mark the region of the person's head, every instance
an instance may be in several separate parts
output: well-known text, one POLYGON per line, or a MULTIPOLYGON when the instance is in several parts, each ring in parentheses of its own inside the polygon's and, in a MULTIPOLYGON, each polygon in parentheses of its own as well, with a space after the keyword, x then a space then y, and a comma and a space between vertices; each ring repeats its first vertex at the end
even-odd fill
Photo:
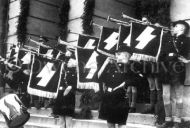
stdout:
POLYGON ((109 63, 112 64, 113 64, 117 61, 115 59, 110 57, 109 59, 109 63))
POLYGON ((77 66, 77 62, 76 59, 71 58, 68 60, 67 67, 69 68, 76 67, 77 66))
POLYGON ((119 46, 118 50, 115 52, 115 56, 116 56, 117 63, 121 63, 126 64, 128 63, 130 58, 132 54, 132 52, 130 48, 124 45, 120 45, 122 46, 119 46))
POLYGON ((147 25, 151 23, 150 22, 148 16, 144 15, 144 17, 143 15, 141 19, 143 23, 143 24, 147 25))
POLYGON ((76 67, 76 62, 77 64, 75 57, 74 58, 74 53, 68 49, 67 48, 65 55, 67 62, 67 67, 76 67))
POLYGON ((65 56, 67 57, 71 57, 72 56, 72 52, 70 50, 66 50, 65 56))
POLYGON ((189 24, 186 22, 182 20, 180 20, 173 23, 173 35, 179 36, 184 34, 184 35, 188 33, 189 29, 189 24))
POLYGON ((40 36, 39 41, 39 42, 44 43, 44 42, 48 42, 48 39, 46 37, 40 36))
POLYGON ((27 69, 26 69, 22 71, 24 72, 23 73, 26 75, 30 75, 31 70, 27 69))

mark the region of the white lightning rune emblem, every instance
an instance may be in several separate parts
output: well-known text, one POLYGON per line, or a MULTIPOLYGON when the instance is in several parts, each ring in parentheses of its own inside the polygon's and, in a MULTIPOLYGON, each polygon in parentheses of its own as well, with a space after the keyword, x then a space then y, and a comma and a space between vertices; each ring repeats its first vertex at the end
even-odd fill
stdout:
POLYGON ((21 64, 30 64, 31 60, 31 53, 29 51, 21 60, 24 62, 21 64))
POLYGON ((89 39, 84 48, 87 49, 93 49, 97 46, 94 46, 94 44, 95 40, 93 39, 89 39))
POLYGON ((104 47, 104 49, 109 50, 115 46, 118 42, 119 33, 115 32, 113 32, 104 42, 108 44, 104 47))
POLYGON ((86 78, 87 79, 92 79, 94 75, 97 70, 97 63, 96 59, 98 55, 98 53, 94 51, 91 56, 90 58, 86 64, 84 68, 90 69, 88 74, 86 78))
POLYGON ((129 34, 125 40, 122 42, 128 46, 131 46, 131 34, 129 34))
MULTIPOLYGON (((38 83, 37 85, 44 87, 45 87, 54 75, 56 71, 53 71, 53 69, 54 63, 48 62, 37 76, 38 77, 42 78, 41 79, 38 83)), ((54 56, 52 54, 53 50, 48 50, 46 55, 50 57, 54 56)))
POLYGON ((44 67, 41 72, 36 76, 41 78, 41 79, 38 83, 37 85, 44 87, 46 86, 51 79, 55 73, 56 72, 52 70, 52 69, 54 65, 54 63, 52 63, 48 62, 44 67))
POLYGON ((53 56, 52 52, 53 54, 53 49, 49 49, 46 54, 46 56, 52 58, 53 56))
POLYGON ((151 27, 147 26, 145 30, 138 36, 136 40, 139 41, 139 42, 135 48, 139 49, 143 49, 150 41, 156 37, 156 35, 153 35, 151 34, 155 29, 151 27))
POLYGON ((12 56, 14 57, 13 62, 16 62, 17 64, 18 55, 19 51, 19 47, 16 46, 14 49, 15 51, 14 50, 15 54, 12 56))

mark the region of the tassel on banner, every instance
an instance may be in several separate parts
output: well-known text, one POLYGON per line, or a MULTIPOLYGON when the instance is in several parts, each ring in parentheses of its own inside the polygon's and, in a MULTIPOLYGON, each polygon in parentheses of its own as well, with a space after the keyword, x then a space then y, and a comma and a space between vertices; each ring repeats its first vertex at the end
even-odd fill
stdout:
POLYGON ((79 89, 92 89, 96 92, 98 92, 100 90, 99 87, 99 83, 91 82, 81 83, 83 82, 78 82, 77 87, 79 89))
POLYGON ((143 61, 141 60, 151 62, 156 62, 157 58, 155 57, 143 54, 141 54, 133 53, 131 57, 130 56, 130 60, 137 61, 143 61))
POLYGON ((28 93, 34 95, 41 97, 51 98, 55 99, 57 97, 58 93, 58 90, 57 93, 53 93, 45 91, 34 89, 28 87, 28 93))

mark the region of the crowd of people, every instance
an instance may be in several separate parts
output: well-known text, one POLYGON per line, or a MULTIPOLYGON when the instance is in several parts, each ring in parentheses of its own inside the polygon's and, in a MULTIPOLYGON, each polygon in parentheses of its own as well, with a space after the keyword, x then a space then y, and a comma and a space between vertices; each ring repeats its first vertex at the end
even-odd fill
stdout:
MULTIPOLYGON (((142 77, 146 77, 149 85, 150 93, 150 106, 141 113, 148 114, 155 114, 157 117, 156 126, 159 128, 180 128, 183 106, 183 91, 185 76, 185 64, 190 62, 187 58, 189 50, 189 40, 186 36, 189 30, 189 25, 184 21, 178 21, 174 22, 170 32, 165 33, 166 36, 163 37, 163 46, 164 48, 161 52, 157 63, 151 62, 146 62, 146 72, 143 71, 141 63, 129 60, 133 52, 129 47, 121 45, 115 53, 116 59, 110 58, 109 63, 103 73, 99 78, 99 82, 102 87, 101 103, 99 110, 99 118, 107 121, 108 128, 115 128, 117 123, 119 128, 124 128, 126 124, 128 113, 132 113, 136 112, 137 89, 141 82, 142 77), (176 101, 176 106, 174 109, 172 105, 173 101, 176 101), (159 72, 155 72, 151 69, 159 68, 159 72)), ((74 53, 67 49, 65 56, 67 58, 63 73, 62 72, 63 81, 61 81, 57 98, 54 100, 52 108, 53 115, 56 115, 60 117, 61 128, 72 128, 72 118, 74 117, 75 109, 75 97, 77 82, 76 62, 75 58, 74 53)), ((11 80, 5 76, 5 80, 9 85, 13 85, 12 88, 16 90, 19 87, 15 85, 22 85, 22 91, 28 99, 21 98, 27 107, 30 107, 33 102, 27 103, 27 101, 34 101, 27 93, 26 84, 28 80, 28 72, 16 72, 21 74, 20 75, 16 74, 16 81, 11 80)), ((149 25, 150 23, 146 17, 141 18, 145 24, 145 25, 149 25)), ((52 103, 50 99, 48 102, 52 103)))

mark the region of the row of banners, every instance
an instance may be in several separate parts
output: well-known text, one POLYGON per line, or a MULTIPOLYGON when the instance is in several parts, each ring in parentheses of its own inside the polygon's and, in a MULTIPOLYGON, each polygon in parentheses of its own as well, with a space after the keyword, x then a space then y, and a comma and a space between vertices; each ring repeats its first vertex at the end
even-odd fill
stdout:
MULTIPOLYGON (((99 88, 99 84, 98 79, 104 70, 107 65, 109 61, 109 57, 114 57, 116 51, 120 45, 125 45, 133 50, 133 53, 130 60, 139 61, 149 61, 156 62, 160 52, 161 48, 163 34, 163 30, 157 27, 153 26, 149 26, 135 23, 131 23, 131 26, 125 26, 121 25, 118 30, 110 28, 102 27, 101 32, 100 38, 84 35, 79 35, 78 41, 78 45, 76 46, 75 55, 77 63, 77 89, 93 89, 98 92, 99 88)), ((23 67, 27 67, 23 65, 28 65, 31 71, 27 89, 29 94, 50 98, 56 98, 60 84, 63 78, 61 77, 64 70, 65 59, 61 56, 60 52, 55 49, 49 49, 43 50, 43 57, 40 49, 38 54, 32 54, 28 51, 18 50, 11 50, 14 51, 18 51, 10 55, 20 61, 22 66, 23 67)), ((61 40, 60 40, 59 44, 68 44, 61 40)))

